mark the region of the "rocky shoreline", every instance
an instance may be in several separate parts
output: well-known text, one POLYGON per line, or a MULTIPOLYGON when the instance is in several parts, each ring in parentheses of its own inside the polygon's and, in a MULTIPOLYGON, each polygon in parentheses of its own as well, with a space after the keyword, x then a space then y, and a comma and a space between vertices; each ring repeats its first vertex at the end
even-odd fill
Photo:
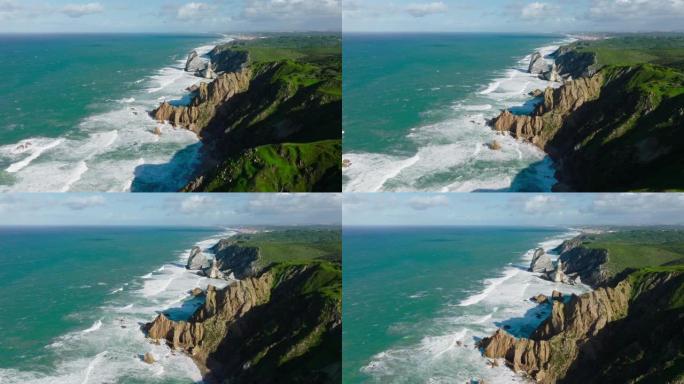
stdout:
POLYGON ((541 78, 562 83, 561 87, 535 91, 530 94, 538 99, 538 103, 531 114, 516 114, 506 109, 488 123, 496 131, 533 144, 546 152, 555 163, 557 184, 552 189, 558 192, 568 191, 663 190, 657 175, 669 166, 667 159, 676 157, 677 153, 669 141, 676 140, 674 131, 651 132, 657 125, 676 127, 684 122, 684 113, 675 101, 666 103, 669 84, 660 79, 671 79, 675 85, 683 79, 667 68, 651 64, 619 65, 599 65, 596 53, 582 48, 581 42, 562 46, 548 57, 554 61, 550 67, 537 51, 532 57, 527 71, 541 78), (644 174, 642 178, 634 178, 635 173, 644 174))
MULTIPOLYGON (((341 119, 341 98, 330 91, 333 73, 325 66, 332 65, 324 61, 315 76, 320 76, 319 82, 307 83, 310 79, 299 82, 298 75, 304 78, 312 75, 305 71, 314 71, 309 63, 303 64, 285 57, 279 59, 277 51, 278 37, 270 37, 262 39, 244 38, 216 46, 202 59, 195 50, 189 53, 184 70, 208 81, 189 88, 191 102, 185 106, 166 102, 162 103, 149 114, 160 124, 168 123, 175 127, 187 129, 197 134, 203 144, 201 162, 193 179, 181 190, 186 191, 205 191, 214 188, 243 190, 245 186, 238 184, 245 171, 237 169, 235 163, 245 163, 244 168, 248 170, 276 166, 262 163, 255 153, 261 147, 289 143, 299 148, 304 144, 319 144, 317 150, 335 151, 335 145, 324 145, 324 141, 341 140, 341 128, 333 129, 334 122, 341 119), (276 48, 265 47, 274 51, 268 59, 254 58, 246 46, 255 41, 268 41, 275 40, 276 48)), ((314 191, 342 190, 329 184, 334 178, 329 175, 337 171, 323 165, 323 159, 299 155, 292 165, 301 174, 297 179, 313 179, 307 182, 306 189, 314 191)), ((277 170, 268 169, 269 176, 275 181, 274 191, 293 189, 288 185, 276 185, 280 182, 277 170)), ((243 175, 250 184, 255 184, 254 175, 243 175)), ((341 165, 336 162, 335 166, 341 174, 341 165)), ((248 188, 259 189, 256 184, 248 188)))
MULTIPOLYGON (((329 348, 341 342, 341 303, 324 296, 311 293, 297 294, 311 288, 312 281, 327 273, 327 264, 319 262, 288 265, 263 265, 259 262, 262 257, 259 247, 243 246, 233 238, 225 238, 216 243, 210 250, 215 253, 212 259, 207 258, 199 247, 193 247, 188 256, 186 269, 208 278, 229 280, 229 285, 219 289, 210 284, 205 290, 196 287, 188 295, 200 299, 202 303, 187 320, 172 320, 167 313, 159 313, 155 319, 140 328, 153 343, 163 342, 171 348, 188 354, 199 368, 206 382, 278 382, 288 377, 293 382, 312 382, 325 383, 334 382, 341 368, 339 358, 313 357, 319 348, 329 348), (318 359, 316 364, 311 363, 312 359, 318 359)), ((155 364, 154 356, 144 356, 144 362, 155 364)))
POLYGON ((679 288, 684 284, 684 271, 680 268, 649 269, 640 271, 628 270, 614 277, 604 268, 610 256, 606 250, 582 247, 586 235, 582 234, 564 242, 554 250, 561 255, 554 264, 542 249, 536 249, 529 268, 531 272, 540 273, 540 278, 565 284, 585 283, 592 287, 593 291, 578 295, 567 295, 554 291, 550 298, 541 293, 529 299, 541 306, 550 307, 550 315, 527 337, 517 338, 500 328, 494 334, 479 341, 478 346, 484 356, 497 365, 501 362, 514 371, 538 383, 575 383, 602 382, 601 378, 626 382, 632 378, 657 374, 658 367, 621 361, 620 354, 651 353, 655 345, 664 356, 654 357, 655 361, 669 361, 678 350, 667 337, 674 337, 678 342, 684 339, 681 331, 684 320, 680 311, 668 311, 669 304, 677 297, 679 288), (670 318, 676 323, 659 327, 653 322, 662 316, 670 318), (646 333, 653 332, 647 342, 635 336, 641 332, 646 333), (632 351, 620 351, 615 344, 629 345, 632 351))

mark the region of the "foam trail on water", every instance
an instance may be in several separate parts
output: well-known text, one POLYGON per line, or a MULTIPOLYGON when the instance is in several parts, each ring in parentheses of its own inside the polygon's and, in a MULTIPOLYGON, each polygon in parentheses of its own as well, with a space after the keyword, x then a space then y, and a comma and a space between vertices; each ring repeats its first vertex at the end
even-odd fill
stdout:
MULTIPOLYGON (((503 71, 481 90, 449 106, 452 115, 443 121, 413 128, 405 138, 417 148, 415 154, 399 155, 382 153, 348 152, 343 155, 351 164, 343 169, 344 181, 343 191, 350 192, 398 191, 432 191, 455 192, 491 191, 531 191, 548 192, 556 182, 553 163, 544 152, 532 144, 519 142, 509 136, 502 136, 487 126, 487 120, 495 117, 500 109, 518 107, 530 100, 528 92, 561 85, 542 80, 526 71, 531 55, 519 60, 515 67, 503 71), (491 150, 484 145, 497 141, 501 149, 491 150)), ((556 50, 560 45, 556 44, 538 48, 544 57, 556 50)), ((570 42, 565 40, 558 44, 570 42)))
MULTIPOLYGON (((184 268, 191 248, 180 250, 170 257, 170 262, 142 276, 133 278, 128 284, 132 289, 118 288, 110 292, 117 295, 108 295, 103 305, 77 317, 92 318, 93 324, 86 329, 72 331, 55 338, 44 348, 55 356, 55 366, 28 371, 0 368, 0 384, 66 384, 81 383, 96 384, 137 382, 154 383, 179 382, 202 383, 202 375, 190 356, 172 350, 163 343, 155 344, 148 340, 140 329, 140 325, 153 320, 160 310, 178 309, 182 304, 184 309, 191 302, 189 292, 194 287, 205 289, 210 284, 222 289, 230 281, 208 279, 184 268), (141 361, 142 355, 147 352, 151 353, 157 361, 153 364, 147 364, 141 361), (154 295, 147 294, 150 287, 154 287, 154 295), (172 277, 172 284, 165 284, 172 277)), ((232 236, 238 231, 228 229, 196 243, 210 258, 214 256, 210 249, 222 238, 232 236)), ((184 315, 189 316, 194 309, 190 307, 184 315)))
MULTIPOLYGON (((0 192, 26 191, 35 192, 99 191, 106 192, 131 191, 137 179, 139 188, 146 191, 177 191, 191 179, 200 160, 201 143, 195 134, 187 130, 166 125, 162 127, 162 136, 154 133, 161 126, 148 114, 163 101, 180 99, 187 96, 187 88, 197 83, 210 81, 184 71, 185 56, 172 64, 161 69, 151 76, 140 81, 138 89, 120 100, 112 101, 112 110, 85 117, 73 130, 57 138, 31 138, 12 144, 0 147, 0 167, 13 176, 5 184, 0 186, 0 192)), ((204 45, 196 49, 204 58, 214 45, 204 45)), ((222 38, 215 43, 225 42, 232 39, 222 38)))
MULTIPOLYGON (((510 327, 509 332, 525 334, 534 330, 542 320, 536 317, 539 306, 528 299, 539 293, 550 294, 555 288, 566 294, 574 293, 580 294, 590 289, 580 284, 573 286, 550 282, 539 278, 537 274, 512 266, 505 266, 499 276, 485 279, 478 291, 465 298, 457 305, 446 304, 443 310, 426 324, 418 324, 414 329, 421 333, 421 341, 408 345, 402 344, 376 354, 361 370, 372 382, 399 382, 452 383, 470 382, 475 379, 497 384, 524 383, 528 381, 503 365, 489 367, 486 360, 474 346, 477 340, 490 335, 504 322, 510 327)), ((551 251, 564 240, 574 237, 578 234, 573 231, 543 241, 520 256, 520 263, 528 264, 536 248, 541 246, 553 257, 558 257, 551 251)))

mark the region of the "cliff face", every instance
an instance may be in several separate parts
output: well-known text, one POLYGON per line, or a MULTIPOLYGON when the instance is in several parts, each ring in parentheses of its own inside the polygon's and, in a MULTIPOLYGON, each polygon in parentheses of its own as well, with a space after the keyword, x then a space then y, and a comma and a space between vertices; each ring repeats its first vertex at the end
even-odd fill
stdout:
POLYGON ((559 73, 564 76, 569 76, 573 78, 586 77, 593 76, 599 69, 595 54, 590 52, 580 52, 570 46, 560 47, 560 48, 552 54, 559 73))
POLYGON ((237 279, 243 279, 247 277, 255 276, 260 273, 260 269, 258 263, 260 256, 259 248, 255 247, 244 247, 230 240, 222 239, 213 249, 216 255, 216 260, 219 262, 221 271, 231 271, 237 279))
POLYGON ((565 274, 572 275, 577 274, 583 283, 587 284, 593 287, 599 286, 608 282, 612 276, 606 268, 609 256, 608 251, 604 249, 592 249, 579 246, 570 249, 560 255, 560 259, 564 266, 563 271, 565 274))
POLYGON ((249 277, 220 290, 211 287, 207 290, 205 304, 187 321, 172 322, 162 314, 143 328, 152 340, 162 340, 172 347, 189 353, 202 369, 207 379, 222 382, 262 382, 325 383, 338 382, 341 378, 341 297, 324 294, 331 279, 342 276, 330 273, 329 268, 322 264, 314 263, 309 265, 283 266, 269 270, 256 277, 249 277))
POLYGON ((244 92, 248 90, 252 75, 251 70, 247 69, 240 72, 232 72, 223 74, 209 84, 205 83, 200 84, 195 96, 189 106, 181 106, 175 107, 165 102, 152 113, 155 119, 161 122, 168 121, 175 126, 183 127, 199 134, 206 125, 214 116, 219 105, 229 100, 237 94, 244 92))
POLYGON ((492 121, 494 128, 502 132, 508 132, 517 138, 531 142, 543 149, 553 158, 557 166, 558 190, 607 191, 680 189, 684 187, 683 155, 684 141, 676 128, 684 125, 684 75, 671 69, 648 64, 629 67, 606 67, 593 74, 566 83, 557 90, 547 89, 544 93, 544 99, 531 116, 516 116, 506 111, 492 121))
MULTIPOLYGON (((682 344, 675 344, 684 339, 684 314, 681 301, 681 290, 684 283, 684 268, 634 272, 613 287, 602 287, 580 296, 573 295, 568 302, 554 301, 551 314, 528 339, 517 339, 500 329, 492 336, 481 340, 480 345, 485 356, 493 358, 504 358, 507 365, 517 372, 523 372, 541 383, 557 383, 627 382, 632 379, 651 374, 666 365, 681 359, 682 344), (659 326, 651 322, 662 316, 676 320, 674 324, 659 326), (649 362, 619 357, 623 355, 636 356, 656 352, 660 353, 644 358, 649 362), (630 345, 634 350, 623 350, 616 345, 630 345), (658 333, 653 331, 654 326, 661 329, 658 333)), ((677 368, 676 374, 682 375, 682 370, 677 368)))
POLYGON ((598 74, 588 78, 581 78, 567 82, 558 89, 548 88, 544 91, 543 102, 536 107, 532 115, 515 115, 507 110, 493 120, 493 126, 497 131, 509 133, 516 138, 528 141, 546 150, 548 141, 554 137, 565 119, 587 102, 595 99, 599 96, 603 82, 603 76, 598 74))

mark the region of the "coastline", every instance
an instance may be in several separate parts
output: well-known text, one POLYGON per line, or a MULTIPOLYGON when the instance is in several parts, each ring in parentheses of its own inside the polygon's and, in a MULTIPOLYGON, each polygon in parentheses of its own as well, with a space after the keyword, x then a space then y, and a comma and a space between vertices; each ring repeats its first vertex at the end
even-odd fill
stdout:
MULTIPOLYGON (((0 191, 9 192, 16 190, 42 192, 94 191, 127 192, 132 190, 157 191, 177 191, 192 179, 201 160, 201 142, 195 134, 186 130, 157 122, 148 114, 165 100, 179 106, 189 102, 190 92, 186 89, 205 80, 183 71, 188 52, 178 52, 171 63, 160 68, 135 82, 135 89, 118 100, 108 99, 110 106, 107 111, 90 114, 80 119, 79 123, 57 137, 36 136, 0 146, 0 159, 7 164, 2 171, 10 184, 0 185, 0 191)), ((205 55, 218 44, 232 40, 229 36, 222 35, 194 48, 201 56, 205 55)))
MULTIPOLYGON (((123 379, 144 380, 151 377, 152 382, 161 378, 174 382, 183 380, 202 381, 201 371, 190 356, 173 351, 164 344, 152 344, 138 327, 162 311, 169 312, 180 318, 190 315, 200 303, 192 299, 189 291, 196 287, 204 289, 210 284, 219 287, 228 285, 231 281, 208 279, 184 268, 192 246, 175 252, 175 258, 170 257, 168 262, 144 275, 135 277, 120 286, 113 286, 102 305, 95 309, 99 312, 92 324, 82 329, 70 331, 52 340, 45 348, 63 357, 47 370, 43 367, 29 371, 7 368, 0 369, 0 380, 11 384, 28 383, 34 384, 87 382, 96 375, 100 380, 116 382, 123 379), (148 352, 153 354, 157 362, 152 365, 142 362, 142 356, 148 352)), ((235 235, 240 230, 225 228, 195 243, 208 255, 212 254, 210 249, 221 239, 235 235)))
POLYGON ((524 335, 532 332, 542 321, 538 316, 543 316, 536 303, 531 302, 529 298, 540 293, 551 294, 552 290, 557 289, 567 293, 583 293, 590 289, 583 285, 571 286, 540 279, 540 274, 526 271, 537 247, 543 247, 551 256, 554 261, 558 256, 552 250, 563 242, 576 236, 578 232, 573 229, 567 232, 547 238, 521 255, 517 262, 504 266, 492 277, 485 278, 474 292, 452 306, 459 314, 433 320, 438 324, 448 324, 449 332, 424 335, 420 343, 415 345, 393 347, 377 354, 360 370, 373 382, 381 382, 392 379, 405 366, 413 367, 417 375, 429 378, 435 382, 445 379, 468 382, 475 379, 484 380, 488 383, 528 382, 503 365, 495 366, 488 365, 487 360, 474 345, 478 340, 489 335, 498 328, 506 326, 511 333, 524 335))
MULTIPOLYGON (((508 191, 526 191, 530 189, 541 192, 549 192, 556 183, 554 164, 544 151, 531 144, 520 142, 511 137, 496 135, 488 126, 487 122, 498 115, 499 109, 513 108, 518 114, 532 110, 539 99, 528 95, 531 90, 560 87, 561 83, 543 80, 525 71, 533 53, 540 51, 545 57, 575 39, 567 37, 535 49, 529 54, 515 61, 513 65, 503 69, 478 91, 462 100, 455 100, 450 108, 458 113, 439 123, 414 127, 405 138, 418 144, 418 152, 410 157, 401 157, 384 153, 350 152, 342 154, 348 165, 343 170, 345 192, 414 191, 437 188, 443 192, 508 191), (501 174, 482 179, 476 174, 469 175, 470 179, 451 180, 440 185, 416 186, 414 181, 423 175, 444 171, 447 163, 451 167, 463 167, 477 161, 492 162, 497 166, 506 167, 505 162, 527 161, 529 166, 514 175, 501 174), (495 151, 486 147, 494 140, 502 147, 495 151)), ((552 60, 546 57, 546 62, 551 64, 552 60)), ((504 173, 512 170, 502 169, 504 173)))

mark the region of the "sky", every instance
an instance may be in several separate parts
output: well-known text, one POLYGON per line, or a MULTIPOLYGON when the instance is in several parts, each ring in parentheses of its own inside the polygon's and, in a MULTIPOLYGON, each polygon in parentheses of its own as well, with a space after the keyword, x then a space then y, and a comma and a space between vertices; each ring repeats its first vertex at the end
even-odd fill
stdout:
POLYGON ((384 194, 345 194, 343 208, 343 225, 348 226, 386 226, 395 225, 412 226, 435 225, 481 226, 545 226, 620 225, 634 226, 645 225, 684 225, 684 194, 677 193, 657 194, 640 193, 636 194, 522 194, 498 193, 466 194, 454 193, 448 194, 404 193, 384 194))
POLYGON ((296 225, 341 225, 341 194, 191 194, 82 194, 78 193, 58 194, 0 194, 0 226, 79 226, 83 225, 186 226, 296 225))
POLYGON ((532 32, 536 33, 599 32, 684 31, 684 0, 421 0, 343 0, 343 28, 345 32, 399 32, 428 32, 432 31, 475 32, 532 32))
POLYGON ((169 0, 98 0, 94 1, 64 0, 0 0, 0 33, 97 32, 146 32, 169 33, 179 32, 194 33, 245 32, 254 31, 310 31, 314 30, 337 31, 341 29, 341 0, 203 0, 191 1, 169 0))

